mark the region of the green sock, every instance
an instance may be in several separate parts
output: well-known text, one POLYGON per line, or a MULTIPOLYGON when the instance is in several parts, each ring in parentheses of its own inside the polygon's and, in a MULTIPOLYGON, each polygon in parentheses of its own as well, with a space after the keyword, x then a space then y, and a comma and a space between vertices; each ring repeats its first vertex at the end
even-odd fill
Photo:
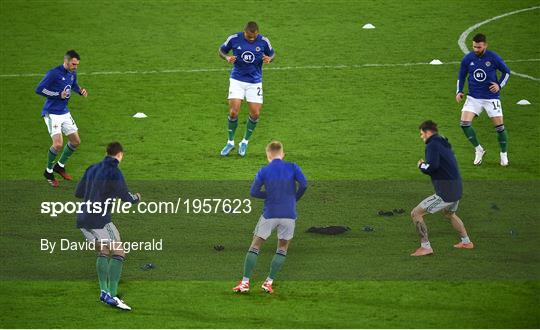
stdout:
POLYGON ((238 125, 238 118, 232 119, 229 115, 228 120, 228 139, 229 141, 233 141, 234 139, 236 129, 238 125))
POLYGON ((108 274, 109 260, 108 256, 104 255, 99 255, 97 258, 96 266, 100 288, 101 291, 109 292, 108 285, 108 274))
POLYGON ((63 165, 65 164, 71 155, 75 152, 76 148, 77 147, 73 146, 69 141, 65 146, 58 162, 63 165))
POLYGON ((268 277, 269 278, 273 280, 285 261, 286 257, 286 251, 278 249, 272 260, 270 270, 268 277))
POLYGON ((258 120, 254 120, 250 117, 249 116, 247 123, 246 131, 244 137, 245 140, 249 140, 249 139, 253 133, 254 129, 255 130, 258 120))
POLYGON ((246 278, 250 278, 252 271, 254 268, 256 264, 258 255, 258 249, 252 248, 250 248, 246 255, 244 266, 244 270, 243 277, 246 278))
POLYGON ((57 151, 52 147, 51 146, 48 152, 48 156, 47 169, 52 170, 54 165, 55 160, 57 155, 57 151))
POLYGON ((507 143, 508 137, 503 124, 495 127, 497 131, 497 136, 499 143, 501 152, 507 152, 507 143))
POLYGON ((477 138, 475 131, 471 125, 471 123, 469 122, 463 122, 462 120, 461 127, 467 138, 473 145, 475 147, 479 146, 480 144, 477 138))
POLYGON ((112 297, 115 297, 117 294, 118 285, 120 280, 124 258, 125 257, 115 255, 110 259, 108 272, 109 280, 109 291, 112 297))

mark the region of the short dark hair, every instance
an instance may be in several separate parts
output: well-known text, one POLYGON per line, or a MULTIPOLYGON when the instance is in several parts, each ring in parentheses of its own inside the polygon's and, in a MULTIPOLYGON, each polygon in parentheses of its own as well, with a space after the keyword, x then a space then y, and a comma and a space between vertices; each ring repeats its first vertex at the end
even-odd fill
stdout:
POLYGON ((244 30, 247 32, 255 33, 259 31, 259 28, 257 23, 253 21, 251 21, 247 23, 244 30))
POLYGON ((476 34, 473 38, 473 41, 478 43, 481 42, 486 42, 487 39, 485 35, 481 33, 476 34))
POLYGON ((75 58, 79 60, 80 60, 80 55, 74 50, 68 50, 65 54, 64 58, 69 59, 75 58))
POLYGON ((436 123, 431 120, 426 120, 428 121, 424 121, 419 127, 419 129, 425 132, 427 131, 431 131, 435 133, 439 132, 438 131, 438 128, 436 123))
POLYGON ((123 146, 118 142, 112 142, 108 144, 106 149, 108 157, 109 156, 115 156, 119 153, 124 151, 123 148, 123 146))

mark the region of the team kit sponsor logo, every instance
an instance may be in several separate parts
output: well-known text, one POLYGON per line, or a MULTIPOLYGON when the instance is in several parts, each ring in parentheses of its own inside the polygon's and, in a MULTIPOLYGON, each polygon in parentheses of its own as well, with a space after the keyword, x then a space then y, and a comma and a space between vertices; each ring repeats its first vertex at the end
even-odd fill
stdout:
POLYGON ((481 82, 485 81, 487 77, 487 76, 486 72, 482 69, 477 69, 473 72, 473 76, 476 81, 481 82))
POLYGON ((241 57, 244 62, 249 63, 253 63, 255 60, 255 55, 250 51, 246 51, 242 53, 241 57))
POLYGON ((63 90, 64 91, 68 94, 66 94, 66 99, 69 99, 71 95, 71 85, 66 85, 63 90))

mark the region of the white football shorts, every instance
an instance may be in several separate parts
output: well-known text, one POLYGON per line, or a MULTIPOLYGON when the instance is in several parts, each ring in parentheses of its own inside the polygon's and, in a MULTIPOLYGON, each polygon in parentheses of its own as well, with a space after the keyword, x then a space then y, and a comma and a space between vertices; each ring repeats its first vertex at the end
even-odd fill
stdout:
POLYGON ((451 202, 445 202, 441 197, 436 194, 433 194, 422 201, 417 206, 425 210, 429 213, 432 214, 442 210, 445 210, 449 212, 456 212, 458 208, 459 201, 451 202))
POLYGON ((249 83, 240 81, 230 78, 230 82, 228 99, 238 99, 245 100, 251 103, 256 103, 263 104, 263 94, 262 83, 249 83))
POLYGON ((296 220, 288 218, 273 218, 267 219, 261 216, 254 230, 253 234, 265 240, 269 237, 274 229, 276 229, 278 239, 286 240, 290 240, 293 238, 296 220))
POLYGON ((483 111, 485 109, 487 113, 489 118, 496 117, 502 117, 503 115, 502 107, 501 103, 499 99, 477 99, 470 96, 467 96, 463 107, 462 112, 472 112, 479 116, 483 111))
POLYGON ((44 117, 43 118, 47 126, 50 136, 63 133, 65 135, 69 135, 78 131, 78 128, 70 113, 66 113, 61 115, 49 114, 44 117))
POLYGON ((117 242, 121 242, 121 240, 119 232, 115 225, 111 222, 106 224, 103 228, 99 229, 90 229, 80 228, 87 241, 109 242, 112 241, 117 242))

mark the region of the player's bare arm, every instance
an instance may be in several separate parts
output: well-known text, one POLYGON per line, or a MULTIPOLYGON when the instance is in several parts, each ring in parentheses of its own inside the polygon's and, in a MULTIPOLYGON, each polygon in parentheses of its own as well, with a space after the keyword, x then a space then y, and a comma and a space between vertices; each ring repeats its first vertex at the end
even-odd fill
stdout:
POLYGON ((227 62, 232 64, 236 62, 236 56, 230 56, 226 54, 224 54, 219 48, 218 53, 218 55, 223 59, 227 61, 227 62))

